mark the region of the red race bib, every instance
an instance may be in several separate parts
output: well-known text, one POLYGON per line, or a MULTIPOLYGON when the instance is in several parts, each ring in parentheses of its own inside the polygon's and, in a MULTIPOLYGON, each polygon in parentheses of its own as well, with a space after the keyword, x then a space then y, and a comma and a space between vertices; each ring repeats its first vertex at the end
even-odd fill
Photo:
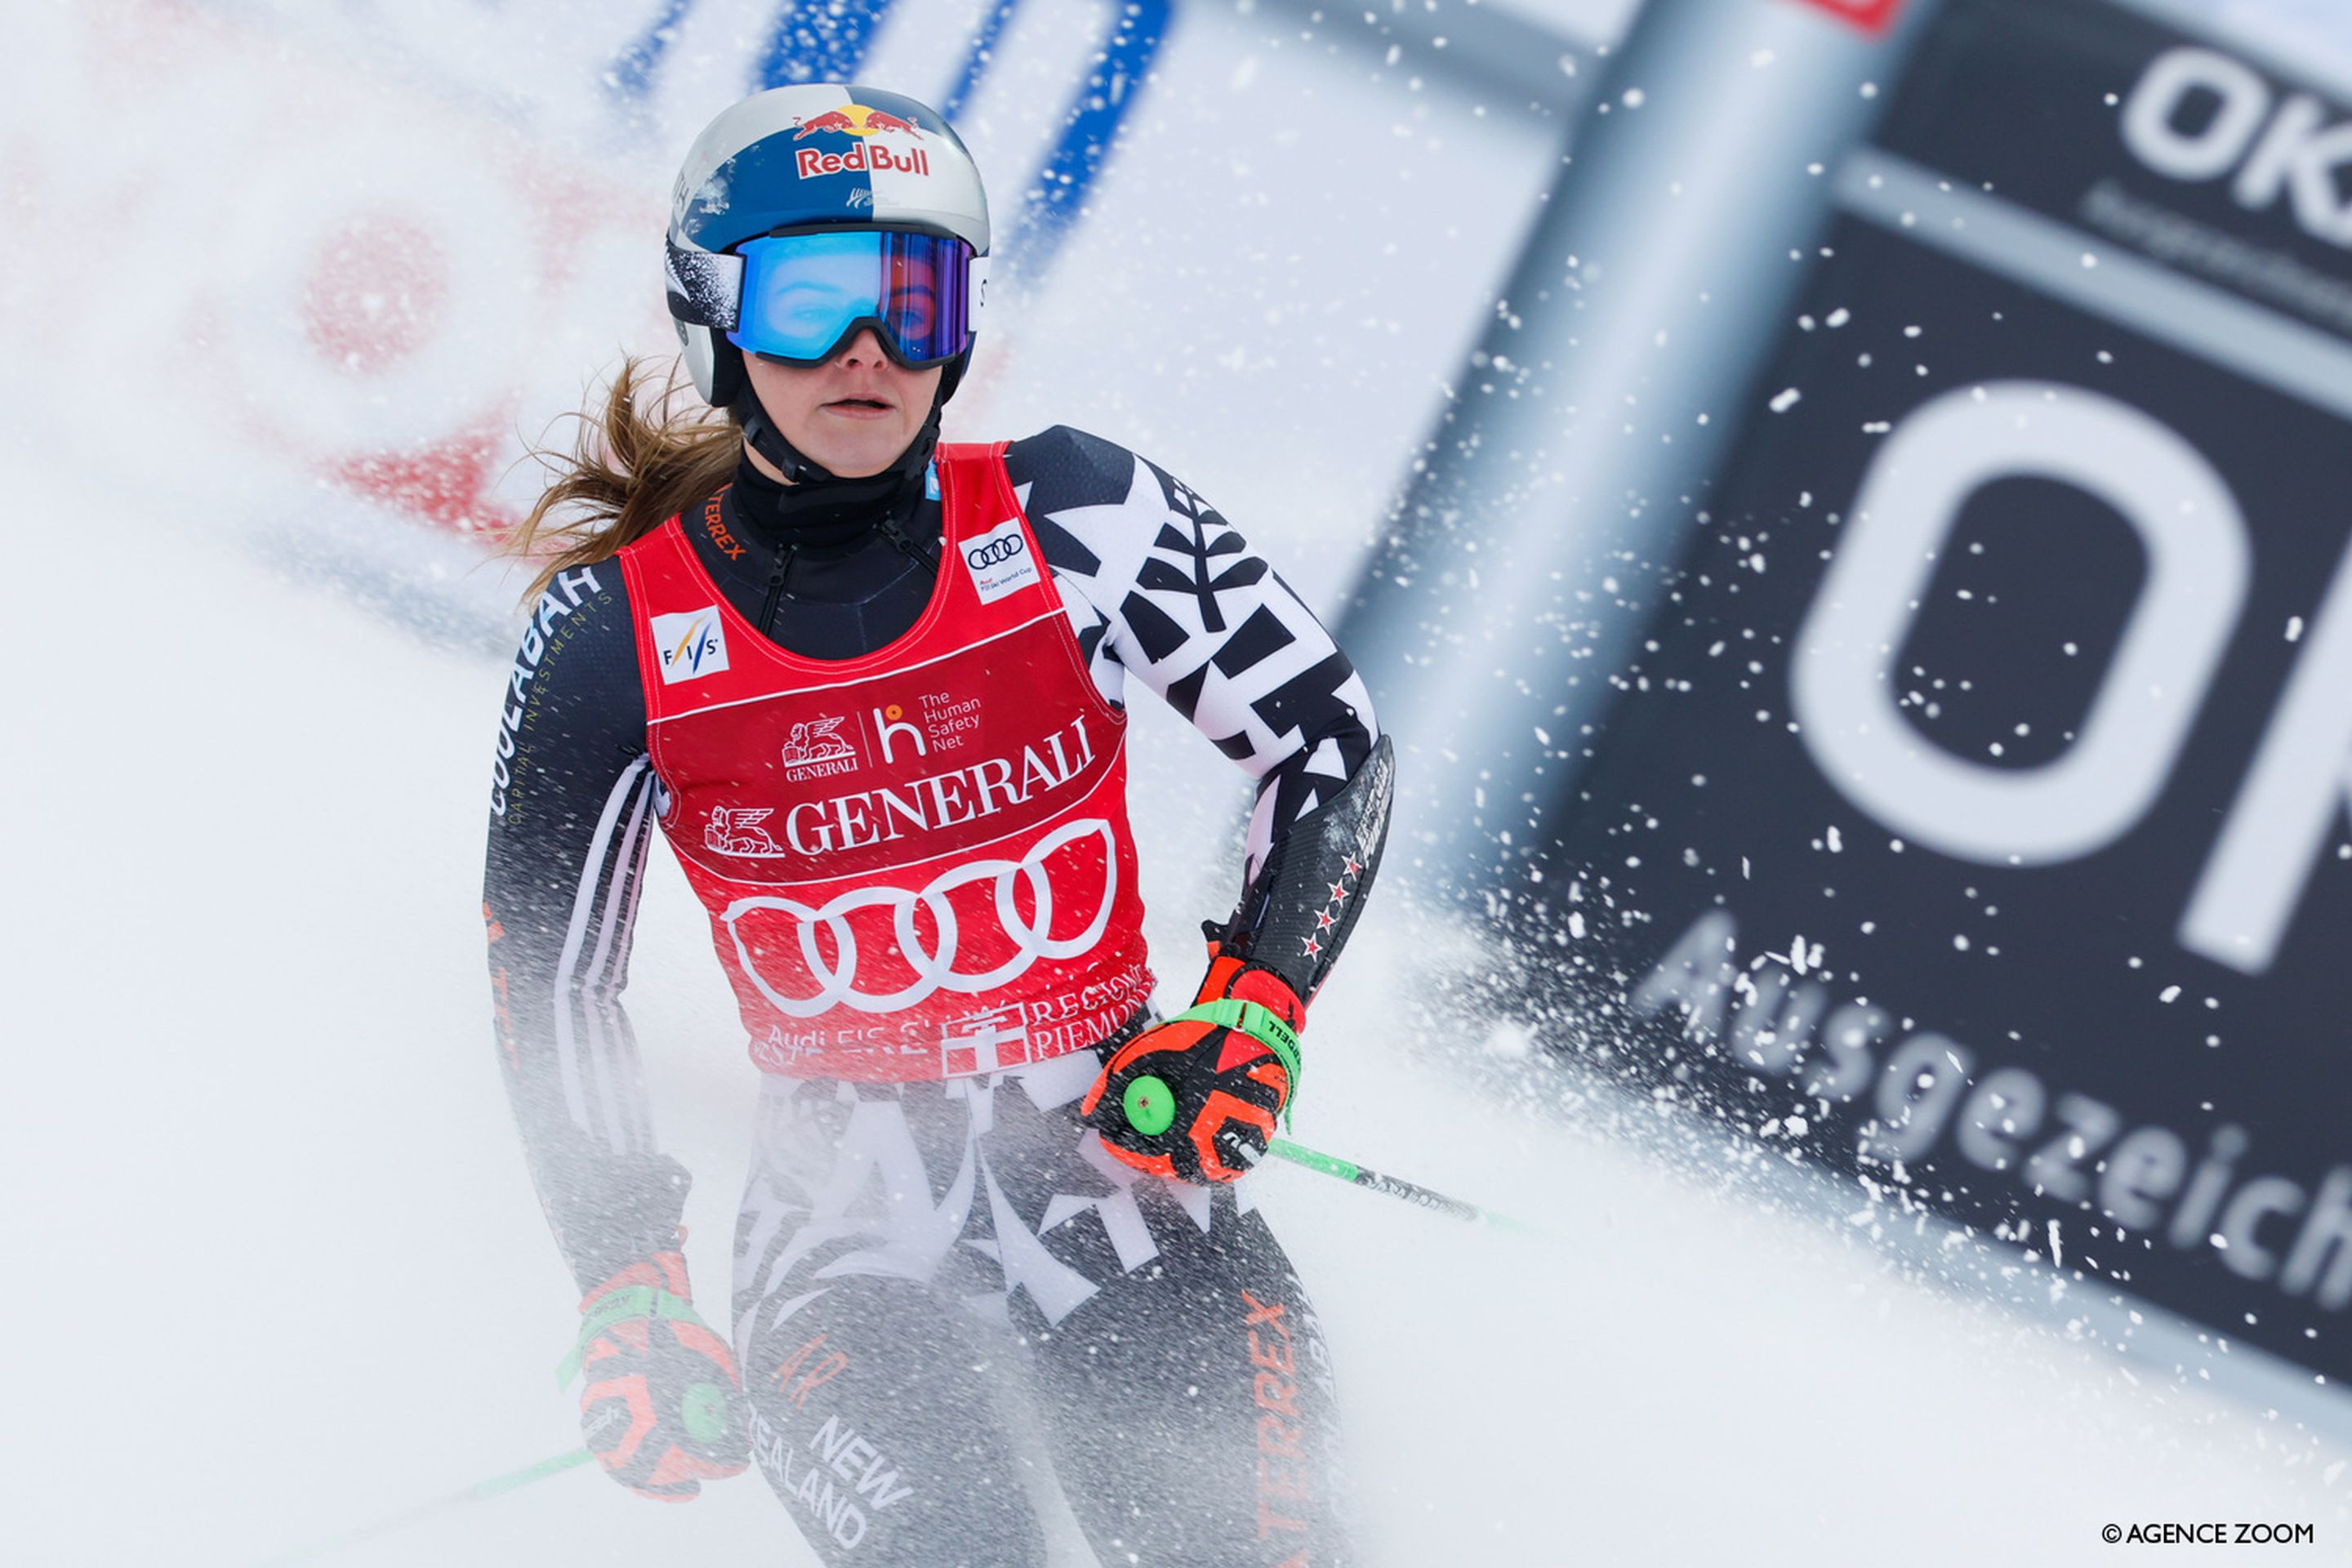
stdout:
POLYGON ((789 1076, 882 1080, 936 1079, 1022 1065, 1097 1044, 1140 1008, 1150 994, 1134 845, 1125 808, 1125 716, 1096 690, 1041 552, 1005 477, 999 447, 939 447, 935 460, 943 511, 943 554, 930 603, 914 626, 887 647, 849 661, 807 659, 772 643, 727 604, 674 519, 618 555, 631 592, 662 826, 704 906, 759 1067, 789 1076))

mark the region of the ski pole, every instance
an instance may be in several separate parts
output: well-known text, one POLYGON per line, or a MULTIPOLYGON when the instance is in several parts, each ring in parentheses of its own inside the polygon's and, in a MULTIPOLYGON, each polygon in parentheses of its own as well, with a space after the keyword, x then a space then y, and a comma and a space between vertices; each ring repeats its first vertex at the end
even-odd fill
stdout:
POLYGON ((583 1447, 561 1453, 523 1468, 472 1485, 412 1507, 368 1525, 347 1531, 296 1552, 268 1560, 262 1568, 289 1568, 292 1564, 309 1563, 365 1542, 394 1531, 439 1512, 466 1504, 481 1501, 590 1461, 593 1456, 583 1447))
POLYGON ((1341 1159, 1278 1138, 1270 1142, 1269 1152, 1279 1158, 1363 1188, 1423 1206, 1448 1215, 1517 1235, 1533 1236, 1532 1228, 1512 1218, 1415 1184, 1377 1173, 1341 1159))

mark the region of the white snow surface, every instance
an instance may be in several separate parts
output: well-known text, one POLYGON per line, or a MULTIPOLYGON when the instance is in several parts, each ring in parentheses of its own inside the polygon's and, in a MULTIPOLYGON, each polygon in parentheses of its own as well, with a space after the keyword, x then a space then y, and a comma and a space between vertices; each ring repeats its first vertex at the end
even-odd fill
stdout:
MULTIPOLYGON (((16 1089, 1 1152, 20 1342, 0 1451, 16 1562, 248 1563, 574 1445, 573 1409, 551 1373, 569 1338, 573 1294, 533 1204, 492 1056, 475 890, 499 660, 437 649, 152 510, 90 516, 84 493, 19 448, 18 582, 8 642, 19 669, 17 765, 5 774, 16 897, 7 905, 16 1089), (121 615, 74 589, 100 542, 141 588, 121 615)), ((1286 1167, 1251 1177, 1319 1303, 1339 1363, 1364 1542, 1379 1563, 2095 1562, 2106 1521, 2242 1518, 2315 1523, 2323 1547, 2347 1540, 2344 1450, 2208 1390, 2199 1374, 2127 1359, 1958 1289, 1925 1285, 1843 1217, 1854 1202, 1759 1204, 1758 1186, 1626 1133, 1653 1115, 1598 1092, 1530 1116, 1460 1081, 1466 1053, 1392 1030, 1433 931, 1401 877, 1375 906, 1313 1024, 1318 1062, 1298 1137, 1538 1224, 1539 1241, 1465 1226, 1286 1167)), ((688 1249, 706 1299, 722 1304, 731 1197, 744 1173, 751 1078, 690 892, 666 858, 646 898, 631 999, 667 1140, 698 1173, 688 1249)), ((351 1563, 814 1563, 755 1475, 713 1487, 692 1507, 656 1507, 580 1470, 445 1514, 331 1560, 351 1563)), ((1222 870, 1188 885, 1186 845, 1239 802, 1223 763, 1172 720, 1141 727, 1137 806, 1162 968, 1189 968, 1183 921, 1224 892, 1222 870)), ((1060 1562, 1089 1561, 1066 1529, 1060 1562)))

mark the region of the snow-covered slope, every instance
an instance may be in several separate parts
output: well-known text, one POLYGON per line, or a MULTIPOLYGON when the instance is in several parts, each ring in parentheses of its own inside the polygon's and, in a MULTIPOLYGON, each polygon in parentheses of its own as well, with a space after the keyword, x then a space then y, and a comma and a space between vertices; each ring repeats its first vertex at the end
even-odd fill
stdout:
MULTIPOLYGON (((26 511, 8 648, 21 669, 18 766, 8 770, 11 1109, 0 1151, 19 1338, 0 1451, 19 1562, 244 1563, 565 1448, 577 1434, 551 1373, 572 1318, 569 1287, 532 1203, 491 1054, 474 887, 499 663, 442 650, 211 542, 182 514, 85 512, 71 484, 12 451, 26 511), (97 547, 135 567, 135 600, 109 615, 80 584, 97 547)), ((1756 1185, 1641 1130, 1654 1113, 1561 1078, 1546 1115, 1508 1109, 1464 1078, 1461 1053, 1393 1032, 1434 929, 1395 897, 1379 905, 1315 1020, 1319 1068, 1297 1128, 1302 1140, 1536 1221, 1538 1242, 1459 1226, 1286 1167, 1255 1177, 1318 1299, 1341 1364, 1365 1537, 1388 1565, 1598 1562, 2094 1562, 2108 1520, 2239 1517, 2316 1523, 2323 1545, 2347 1538, 2346 1453, 2172 1373, 1918 1279, 1846 1216, 1854 1196, 1759 1204, 1756 1185)), ((339 1559, 354 1564, 809 1561, 756 1478, 720 1485, 690 1509, 653 1507, 583 1470, 459 1510, 339 1559)), ((698 1174, 688 1249, 707 1294, 721 1280, 751 1082, 688 891, 667 861, 646 897, 631 999, 667 1136, 698 1174)), ((1236 801, 1222 761, 1173 721, 1146 726, 1137 786, 1156 944, 1171 973, 1187 966, 1186 921, 1228 894, 1221 871, 1188 886, 1181 869, 1236 801)))

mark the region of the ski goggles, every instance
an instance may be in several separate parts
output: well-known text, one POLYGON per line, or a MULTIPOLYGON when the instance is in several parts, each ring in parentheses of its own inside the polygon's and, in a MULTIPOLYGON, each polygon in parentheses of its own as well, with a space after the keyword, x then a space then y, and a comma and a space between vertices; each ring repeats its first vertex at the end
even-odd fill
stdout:
POLYGON ((893 358, 910 368, 926 368, 962 354, 971 345, 985 284, 986 263, 961 238, 921 231, 832 228, 766 236, 745 243, 730 255, 687 251, 671 243, 671 312, 680 320, 713 327, 745 352, 801 365, 824 363, 857 330, 872 326, 893 358))

